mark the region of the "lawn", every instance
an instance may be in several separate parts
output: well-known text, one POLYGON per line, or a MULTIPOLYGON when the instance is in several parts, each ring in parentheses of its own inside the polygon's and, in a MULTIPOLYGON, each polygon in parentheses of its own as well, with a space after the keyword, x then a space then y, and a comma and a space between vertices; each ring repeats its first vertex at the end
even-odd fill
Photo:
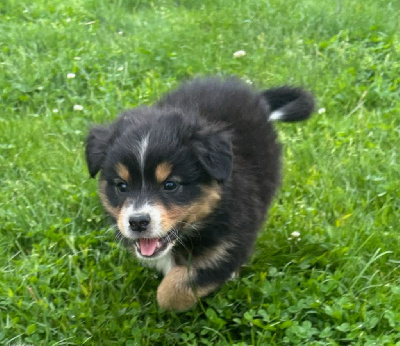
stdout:
POLYGON ((235 345, 400 345, 400 2, 384 0, 286 0, 234 0, 175 1, 117 0, 1 0, 0 8, 0 345, 152 345, 156 344, 235 345), (89 178, 84 158, 84 139, 92 123, 111 121, 122 110, 142 104, 150 104, 164 92, 197 75, 233 75, 259 87, 269 87, 285 84, 298 85, 313 91, 318 101, 317 111, 307 123, 276 125, 284 148, 284 181, 258 240, 254 255, 236 280, 229 282, 190 311, 180 314, 163 311, 157 307, 155 292, 161 276, 152 270, 141 267, 117 241, 99 202, 96 181, 89 178), (235 58, 233 53, 243 49, 247 55, 235 58))

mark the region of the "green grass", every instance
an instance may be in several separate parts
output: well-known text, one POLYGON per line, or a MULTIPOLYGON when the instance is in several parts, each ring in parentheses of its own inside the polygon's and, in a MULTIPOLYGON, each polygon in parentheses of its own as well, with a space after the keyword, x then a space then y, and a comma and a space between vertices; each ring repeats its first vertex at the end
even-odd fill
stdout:
POLYGON ((245 1, 211 0, 200 1, 88 0, 52 1, 2 0, 0 7, 0 344, 13 345, 91 345, 216 344, 399 345, 400 335, 400 161, 400 67, 399 2, 382 0, 346 1, 295 0, 245 1), (179 314, 162 311, 157 307, 155 293, 161 276, 141 266, 117 243, 97 197, 96 181, 89 179, 84 160, 84 138, 91 123, 110 121, 123 109, 153 102, 165 91, 194 75, 236 75, 262 88, 288 83, 312 89, 318 100, 318 109, 326 108, 306 123, 277 125, 285 150, 284 183, 258 241, 254 255, 237 280, 229 282, 193 310, 179 314), (233 53, 243 48, 247 56, 234 60, 233 53), (74 112, 74 105, 83 105, 83 110, 74 112), (75 78, 67 78, 68 73, 75 73, 75 78))

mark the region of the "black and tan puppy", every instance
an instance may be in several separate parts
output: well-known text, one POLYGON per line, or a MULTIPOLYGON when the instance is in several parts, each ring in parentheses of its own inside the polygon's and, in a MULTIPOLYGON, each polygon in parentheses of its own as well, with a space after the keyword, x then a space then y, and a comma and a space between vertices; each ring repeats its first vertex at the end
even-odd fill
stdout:
POLYGON ((160 306, 167 309, 184 310, 193 306, 198 298, 207 295, 226 281, 249 257, 258 231, 265 218, 267 210, 280 183, 281 152, 271 120, 298 121, 308 118, 314 107, 313 97, 301 89, 284 87, 258 92, 238 80, 200 79, 186 84, 165 96, 152 107, 142 107, 126 111, 112 125, 94 127, 87 138, 86 157, 90 173, 93 178, 101 170, 99 182, 100 197, 105 208, 116 222, 118 234, 142 263, 160 270, 165 276, 158 288, 157 299, 160 306))

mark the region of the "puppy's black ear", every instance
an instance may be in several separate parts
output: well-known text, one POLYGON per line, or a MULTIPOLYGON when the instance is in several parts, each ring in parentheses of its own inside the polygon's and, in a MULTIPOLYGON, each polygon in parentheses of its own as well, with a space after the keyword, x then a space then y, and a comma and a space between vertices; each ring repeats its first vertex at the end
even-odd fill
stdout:
POLYGON ((90 175, 93 179, 100 170, 105 159, 108 147, 111 141, 113 130, 109 127, 96 126, 92 128, 86 140, 86 159, 90 175))
POLYGON ((300 88, 283 87, 264 90, 262 94, 268 103, 270 108, 270 112, 269 121, 276 121, 293 122, 308 119, 315 107, 314 97, 308 92, 300 88))
POLYGON ((214 130, 208 129, 197 132, 193 140, 193 148, 200 162, 209 174, 215 179, 219 181, 226 181, 230 175, 232 168, 232 163, 233 159, 231 139, 228 133, 220 130, 214 130))

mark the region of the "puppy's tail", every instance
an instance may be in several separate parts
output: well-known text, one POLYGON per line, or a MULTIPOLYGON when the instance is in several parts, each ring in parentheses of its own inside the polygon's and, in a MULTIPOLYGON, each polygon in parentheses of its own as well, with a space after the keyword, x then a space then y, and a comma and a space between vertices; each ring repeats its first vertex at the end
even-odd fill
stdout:
POLYGON ((300 88, 287 87, 281 87, 269 89, 262 92, 264 99, 268 102, 270 109, 270 114, 268 118, 269 121, 275 121, 294 122, 308 119, 314 110, 315 104, 314 98, 312 94, 300 88))

